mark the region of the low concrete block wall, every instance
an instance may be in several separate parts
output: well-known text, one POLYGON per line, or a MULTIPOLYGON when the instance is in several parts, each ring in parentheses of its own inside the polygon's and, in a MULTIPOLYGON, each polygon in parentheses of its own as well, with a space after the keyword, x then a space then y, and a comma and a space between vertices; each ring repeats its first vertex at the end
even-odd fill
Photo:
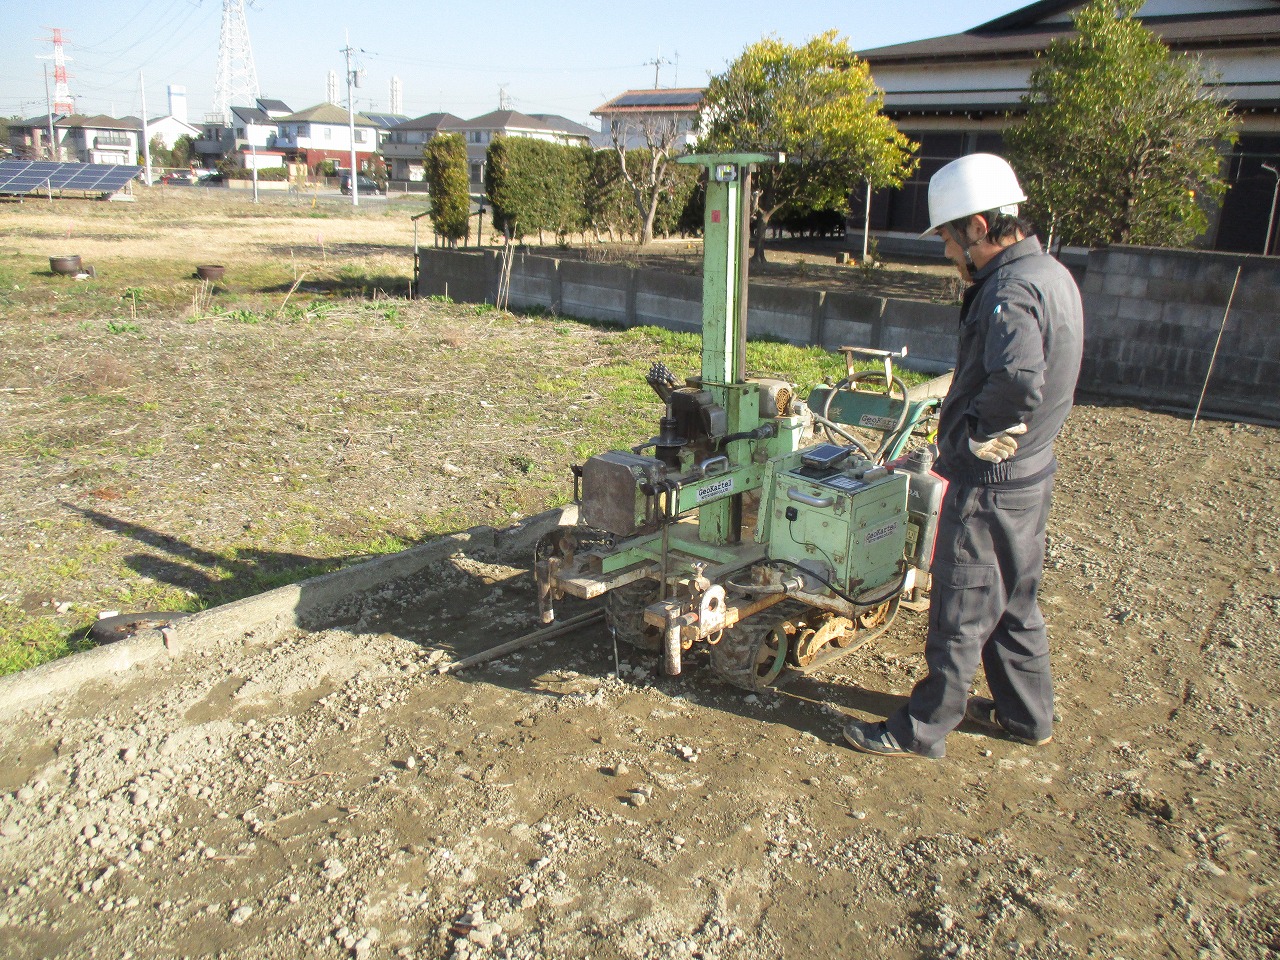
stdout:
POLYGON ((650 325, 685 331, 700 331, 702 322, 702 282, 700 277, 647 270, 636 270, 635 312, 633 320, 635 325, 650 325))
POLYGON ((799 344, 812 344, 820 334, 824 293, 817 290, 755 284, 749 284, 748 299, 748 330, 750 335, 772 337, 799 344))
POLYGON ((418 278, 416 295, 420 297, 445 296, 457 302, 474 303, 494 302, 497 282, 496 255, 491 251, 468 252, 448 250, 420 249, 418 253, 418 278))
POLYGON ((1215 413, 1280 419, 1280 289, 1280 259, 1266 257, 1141 247, 1112 247, 1091 252, 1083 288, 1087 330, 1080 388, 1091 392, 1182 407, 1194 407, 1204 386, 1220 331, 1223 336, 1205 394, 1204 409, 1215 413), (1239 282, 1227 316, 1227 307, 1238 268, 1239 282))
POLYGON ((628 326, 635 324, 634 302, 635 286, 634 270, 617 266, 566 260, 560 262, 561 312, 581 318, 611 321, 628 326))
MULTIPOLYGON (((1238 266, 1240 281, 1205 399, 1205 412, 1280 421, 1280 323, 1280 259, 1139 247, 1113 247, 1091 252, 1082 283, 1087 331, 1080 389, 1090 393, 1184 408, 1196 406, 1238 266)), ((749 291, 749 334, 833 349, 847 345, 908 352, 908 368, 939 372, 955 365, 958 311, 955 304, 937 304, 751 283, 749 291)), ((701 328, 701 278, 614 265, 517 255, 512 265, 511 304, 518 307, 539 307, 581 318, 693 331, 701 328)), ((499 263, 493 251, 471 253, 430 249, 419 251, 419 295, 445 295, 462 302, 495 302, 499 263)))
POLYGON ((509 301, 511 306, 519 308, 537 307, 561 313, 561 280, 560 261, 550 258, 516 254, 512 260, 509 301))
POLYGON ((896 350, 905 346, 908 350, 908 357, 913 358, 921 369, 948 368, 954 367, 958 346, 958 330, 959 308, 953 304, 940 304, 887 299, 881 323, 882 329, 880 337, 886 349, 896 350))
MULTIPOLYGON (((767 336, 802 345, 816 344, 832 349, 847 345, 896 350, 908 346, 909 366, 928 371, 948 369, 955 364, 955 306, 890 301, 872 296, 750 283, 748 297, 748 327, 750 336, 767 336)), ((512 308, 537 307, 584 319, 614 322, 624 326, 651 325, 686 331, 701 330, 701 277, 572 260, 516 254, 512 261, 509 298, 512 308)), ((422 249, 419 253, 418 296, 446 296, 461 302, 496 302, 500 263, 495 251, 474 252, 422 249)))

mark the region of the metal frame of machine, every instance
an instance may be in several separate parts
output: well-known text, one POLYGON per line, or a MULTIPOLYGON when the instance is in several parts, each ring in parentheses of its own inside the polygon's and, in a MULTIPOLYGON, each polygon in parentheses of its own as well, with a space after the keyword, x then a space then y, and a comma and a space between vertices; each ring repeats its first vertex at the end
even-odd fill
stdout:
POLYGON ((681 674, 684 650, 705 642, 714 672, 736 685, 753 690, 774 682, 785 668, 809 671, 851 651, 887 628, 904 599, 921 601, 919 572, 927 571, 945 481, 931 473, 927 446, 903 453, 935 413, 949 377, 910 391, 893 373, 892 360, 903 355, 843 347, 849 375, 833 387, 818 389, 804 402, 781 380, 746 377, 747 249, 753 166, 781 158, 741 153, 682 157, 680 162, 706 166, 702 372, 681 384, 661 363, 652 366, 646 379, 664 405, 658 435, 628 451, 603 452, 575 470, 575 499, 580 505, 578 526, 559 528, 542 539, 534 557, 542 622, 554 622, 554 601, 565 594, 585 599, 604 597, 607 620, 617 639, 661 653, 665 674, 681 674), (859 353, 883 360, 883 373, 854 368, 859 353), (874 449, 849 428, 880 433, 874 449), (825 429, 829 442, 814 442, 812 432, 825 429))

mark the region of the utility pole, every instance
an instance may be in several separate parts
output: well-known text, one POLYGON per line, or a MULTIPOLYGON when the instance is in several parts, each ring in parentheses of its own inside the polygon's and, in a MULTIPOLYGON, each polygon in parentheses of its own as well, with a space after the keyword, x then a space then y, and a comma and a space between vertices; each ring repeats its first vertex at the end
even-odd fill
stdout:
POLYGON ((44 74, 48 120, 49 144, 48 143, 49 159, 55 161, 59 159, 56 142, 52 103, 50 97, 48 75, 48 67, 46 63, 44 66, 44 74))
POLYGON ((655 69, 654 89, 659 89, 659 74, 660 66, 664 64, 670 65, 671 61, 661 56, 660 50, 658 56, 654 59, 649 61, 645 61, 643 65, 653 65, 655 69))
POLYGON ((349 42, 349 34, 344 33, 347 39, 347 44, 343 49, 346 59, 346 70, 350 147, 350 166, 349 183, 353 207, 359 205, 355 133, 353 88, 355 84, 355 76, 352 66, 351 57, 353 52, 349 42))
POLYGON ((1271 249, 1272 234, 1276 217, 1277 199, 1280 195, 1280 170, 1274 164, 1262 163, 1262 168, 1276 175, 1276 181, 1264 245, 1263 256, 1270 255, 1271 249))
POLYGON ((139 75, 141 98, 143 151, 145 170, 145 180, 148 186, 153 185, 153 178, 149 145, 149 138, 145 92, 145 85, 141 69, 139 75))

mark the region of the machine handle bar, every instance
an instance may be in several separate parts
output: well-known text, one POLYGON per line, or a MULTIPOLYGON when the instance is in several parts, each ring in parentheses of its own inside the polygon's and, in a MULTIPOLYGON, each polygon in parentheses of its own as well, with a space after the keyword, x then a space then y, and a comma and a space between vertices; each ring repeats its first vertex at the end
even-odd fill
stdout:
POLYGON ((810 506, 818 508, 827 508, 833 506, 835 502, 835 496, 818 497, 807 494, 794 487, 790 487, 787 492, 788 498, 797 502, 810 506))

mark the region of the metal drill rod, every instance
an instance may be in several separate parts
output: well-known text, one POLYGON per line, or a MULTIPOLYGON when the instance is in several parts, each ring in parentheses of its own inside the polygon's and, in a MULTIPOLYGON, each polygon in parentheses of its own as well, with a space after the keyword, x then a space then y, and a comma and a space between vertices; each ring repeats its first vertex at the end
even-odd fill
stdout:
POLYGON ((516 639, 485 650, 463 659, 443 664, 436 668, 437 675, 453 672, 496 659, 507 654, 542 641, 552 639, 604 620, 605 612, 601 609, 588 612, 536 631, 516 639))

